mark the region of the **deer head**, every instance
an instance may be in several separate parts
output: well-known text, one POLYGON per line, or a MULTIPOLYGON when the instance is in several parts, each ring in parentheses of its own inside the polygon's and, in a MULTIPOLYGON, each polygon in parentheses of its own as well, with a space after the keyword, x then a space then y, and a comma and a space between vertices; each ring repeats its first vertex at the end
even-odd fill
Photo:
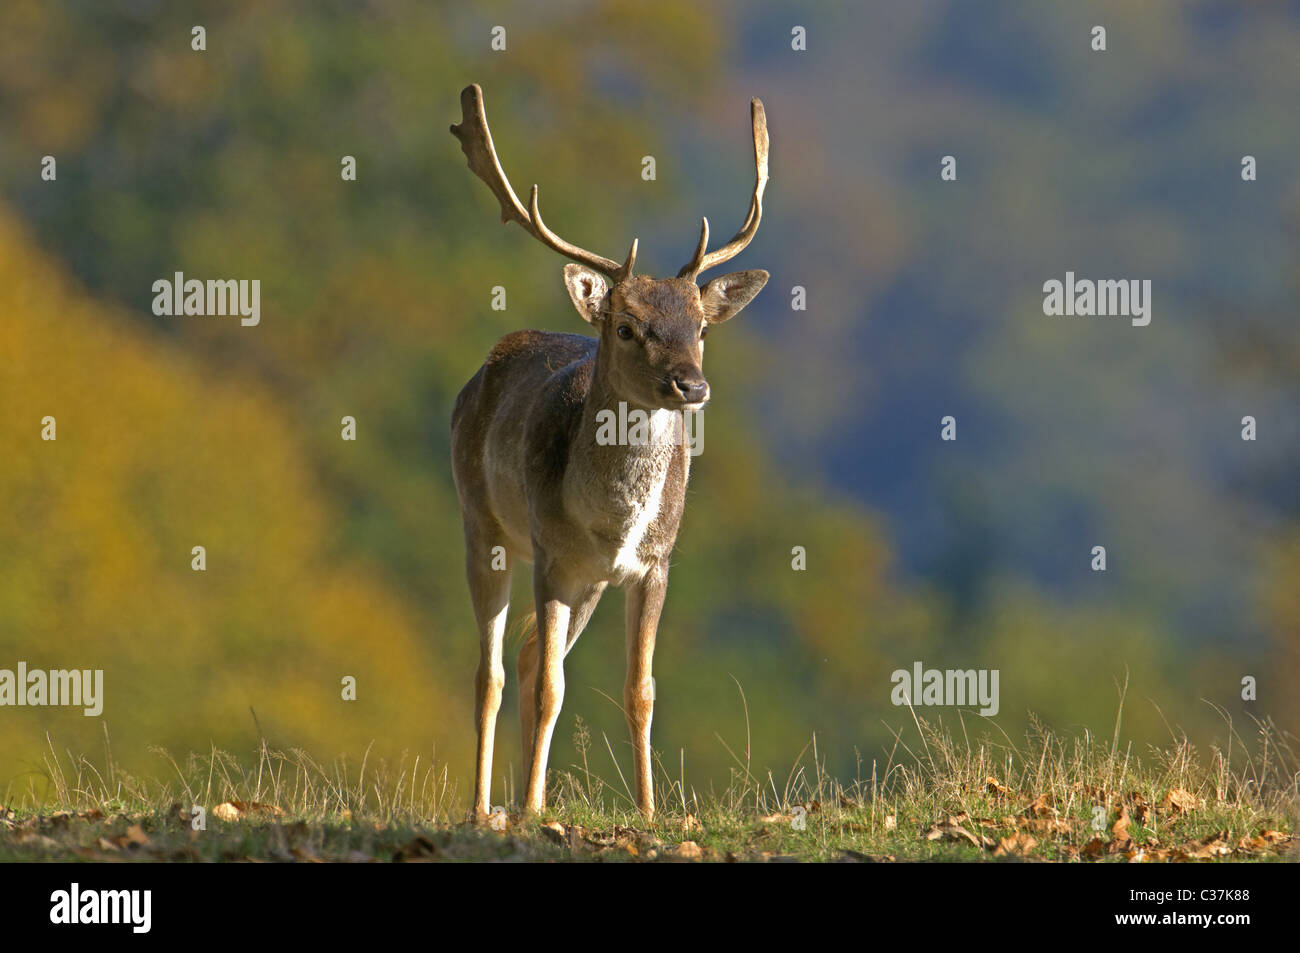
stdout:
POLYGON ((527 210, 520 202, 499 164, 487 122, 481 88, 475 84, 461 91, 462 122, 450 127, 466 154, 470 169, 486 183, 500 203, 502 223, 516 222, 536 239, 576 263, 564 267, 564 281, 578 314, 599 331, 598 369, 612 393, 638 407, 698 410, 709 398, 709 388, 702 371, 704 340, 709 327, 734 317, 762 288, 770 276, 763 270, 749 270, 726 274, 699 286, 698 275, 740 254, 756 233, 762 216, 762 196, 768 180, 769 142, 764 107, 758 98, 751 101, 756 177, 748 216, 738 233, 723 247, 708 252, 709 228, 707 219, 702 219, 700 238, 691 260, 672 278, 657 279, 633 274, 639 242, 635 240, 622 264, 564 241, 544 224, 538 206, 538 185, 533 185, 527 210))

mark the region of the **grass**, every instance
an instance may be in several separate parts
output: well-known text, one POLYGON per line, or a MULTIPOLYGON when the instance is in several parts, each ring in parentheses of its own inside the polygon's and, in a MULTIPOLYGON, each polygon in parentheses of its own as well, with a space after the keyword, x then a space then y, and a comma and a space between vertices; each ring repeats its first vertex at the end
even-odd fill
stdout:
POLYGON ((701 793, 657 765, 657 821, 647 826, 633 808, 625 776, 605 738, 613 774, 603 778, 590 763, 600 753, 579 719, 574 738, 582 763, 551 774, 547 813, 539 820, 511 814, 503 831, 464 823, 468 789, 453 779, 447 766, 414 760, 320 764, 303 750, 276 751, 265 743, 246 760, 216 749, 177 760, 157 749, 164 776, 145 779, 122 772, 107 749, 102 764, 49 747, 45 762, 48 793, 7 791, 0 803, 0 861, 388 861, 1023 861, 1117 862, 1187 860, 1261 862, 1300 859, 1293 834, 1300 809, 1300 777, 1290 737, 1268 722, 1255 723, 1249 744, 1224 715, 1228 742, 1202 757, 1185 737, 1139 755, 1115 736, 1108 744, 1089 734, 1062 737, 1035 722, 1021 742, 970 739, 913 716, 913 725, 897 732, 887 757, 862 764, 852 783, 828 776, 813 738, 783 780, 768 771, 759 776, 742 751, 724 790, 701 793))

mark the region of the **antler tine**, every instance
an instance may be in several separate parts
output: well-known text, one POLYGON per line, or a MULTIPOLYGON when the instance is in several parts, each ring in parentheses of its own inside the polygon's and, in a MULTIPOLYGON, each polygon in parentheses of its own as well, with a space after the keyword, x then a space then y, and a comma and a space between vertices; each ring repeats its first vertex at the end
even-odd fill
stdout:
POLYGON ((538 239, 548 246, 566 256, 583 263, 609 276, 617 282, 631 275, 634 266, 638 247, 638 240, 634 240, 625 263, 621 266, 615 261, 599 256, 566 242, 547 227, 541 217, 538 205, 538 186, 534 184, 531 191, 529 208, 533 227, 529 229, 538 239))
POLYGON ((633 243, 627 259, 623 265, 564 241, 543 223, 538 209, 537 186, 532 187, 529 210, 525 210, 509 182, 499 162, 488 125, 481 87, 473 83, 461 92, 462 123, 450 125, 450 131, 460 142, 471 170, 486 183, 501 205, 501 219, 504 224, 514 220, 535 238, 554 250, 618 281, 630 275, 635 262, 637 242, 633 243))
POLYGON ((757 231, 761 220, 763 194, 769 178, 769 139, 764 106, 760 99, 754 98, 751 102, 751 114, 756 170, 756 181, 748 215, 739 232, 724 246, 712 252, 705 253, 708 236, 707 220, 704 221, 700 243, 691 261, 678 272, 678 277, 695 278, 702 272, 735 257, 750 243, 757 231))
POLYGON ((701 265, 705 256, 709 235, 709 228, 707 217, 702 217, 701 224, 701 235, 695 252, 691 260, 679 272, 677 277, 681 278, 686 277, 695 278, 701 269, 701 265))

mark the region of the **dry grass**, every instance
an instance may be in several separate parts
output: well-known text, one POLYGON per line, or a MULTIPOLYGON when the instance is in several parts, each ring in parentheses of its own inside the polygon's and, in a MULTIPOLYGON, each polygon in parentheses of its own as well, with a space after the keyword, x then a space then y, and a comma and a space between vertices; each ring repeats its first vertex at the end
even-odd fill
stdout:
POLYGON ((913 716, 883 757, 861 762, 852 782, 828 774, 814 736, 783 777, 750 764, 749 748, 727 748, 735 762, 726 788, 701 792, 686 783, 683 765, 657 764, 657 820, 647 826, 633 808, 628 782, 607 737, 598 746, 579 718, 574 738, 581 762, 551 775, 549 810, 540 821, 512 814, 504 832, 464 824, 469 791, 445 765, 415 756, 390 762, 368 756, 323 765, 302 749, 279 751, 264 744, 246 760, 216 749, 179 760, 158 748, 159 777, 130 776, 114 763, 107 739, 102 763, 48 746, 43 789, 7 790, 0 804, 0 859, 169 860, 642 860, 646 859, 811 860, 1296 860, 1294 833, 1300 809, 1300 775, 1292 738, 1268 722, 1254 722, 1247 739, 1224 712, 1226 740, 1203 755, 1184 736, 1140 753, 1120 742, 1119 717, 1111 740, 1056 734, 1035 721, 1018 744, 1006 735, 972 742, 962 717, 957 732, 913 716))

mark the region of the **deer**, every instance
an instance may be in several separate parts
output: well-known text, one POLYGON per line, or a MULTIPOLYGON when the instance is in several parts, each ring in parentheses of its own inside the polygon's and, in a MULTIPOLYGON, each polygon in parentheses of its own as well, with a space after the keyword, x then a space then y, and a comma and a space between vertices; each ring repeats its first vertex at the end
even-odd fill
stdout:
POLYGON ((597 335, 518 330, 501 338, 455 400, 451 421, 451 465, 463 521, 467 580, 479 637, 480 656, 475 680, 476 770, 472 821, 488 819, 496 723, 505 686, 504 643, 514 561, 532 564, 533 618, 517 658, 519 704, 526 782, 524 816, 543 814, 548 753, 565 692, 564 659, 582 633, 607 586, 625 590, 626 674, 622 701, 633 748, 636 803, 647 824, 655 818, 650 735, 655 696, 652 661, 673 550, 684 508, 691 454, 683 437, 684 415, 702 410, 711 395, 702 367, 706 332, 739 313, 767 283, 769 272, 753 269, 721 275, 700 286, 699 275, 735 257, 749 245, 759 227, 768 172, 769 141, 762 101, 750 101, 756 176, 747 218, 734 238, 711 252, 707 217, 692 257, 672 279, 634 274, 638 239, 621 264, 560 239, 542 220, 535 183, 525 209, 502 170, 487 123, 482 89, 475 83, 461 91, 462 122, 450 125, 475 175, 484 181, 500 204, 502 224, 514 223, 568 260, 562 276, 575 310, 597 335), (637 440, 598 440, 601 415, 622 405, 642 413, 647 424, 637 440))

